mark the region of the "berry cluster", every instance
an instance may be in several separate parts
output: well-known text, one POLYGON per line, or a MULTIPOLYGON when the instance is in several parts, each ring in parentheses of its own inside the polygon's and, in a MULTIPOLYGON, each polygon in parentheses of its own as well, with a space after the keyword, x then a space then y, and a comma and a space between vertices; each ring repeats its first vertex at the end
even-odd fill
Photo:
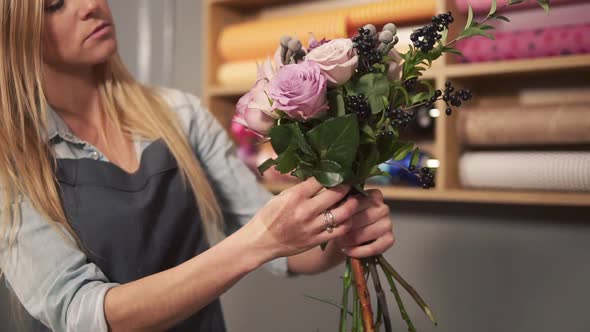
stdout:
POLYGON ((413 174, 415 174, 421 186, 425 189, 429 189, 434 187, 435 186, 434 175, 431 171, 430 168, 424 167, 418 170, 414 165, 410 166, 408 170, 413 174))
POLYGON ((393 132, 394 131, 387 130, 385 131, 379 132, 377 135, 377 137, 382 138, 393 139, 395 135, 393 132))
POLYGON ((425 107, 430 108, 431 108, 435 105, 434 104, 442 95, 443 94, 441 90, 436 90, 434 96, 433 96, 425 103, 425 107))
POLYGON ((394 128, 398 129, 402 129, 409 125, 413 121, 415 117, 415 113, 410 111, 405 111, 400 108, 394 108, 390 106, 386 111, 386 117, 391 120, 391 124, 394 128))
POLYGON ((418 80, 417 77, 414 77, 403 81, 403 85, 407 92, 412 92, 414 89, 418 80))
POLYGON ((460 89, 455 92, 454 93, 455 89, 450 82, 445 82, 445 89, 444 94, 442 99, 447 104, 446 113, 447 115, 451 115, 453 110, 452 110, 451 106, 456 107, 460 107, 464 101, 467 101, 473 98, 472 93, 468 90, 460 89))
POLYGON ((435 43, 442 38, 441 32, 446 29, 448 29, 448 25, 454 21, 454 19, 450 11, 433 17, 431 23, 421 28, 415 30, 410 36, 410 38, 416 48, 421 50, 422 52, 426 53, 430 51, 434 48, 435 43))
POLYGON ((377 49, 379 44, 379 40, 375 38, 376 32, 373 26, 369 27, 362 27, 358 29, 359 35, 352 38, 353 43, 359 57, 358 71, 361 73, 369 73, 378 71, 379 70, 372 65, 382 62, 382 54, 377 49))
POLYGON ((365 99, 365 96, 362 94, 355 96, 350 96, 346 97, 345 101, 346 111, 348 113, 356 113, 359 120, 363 120, 369 118, 372 112, 370 106, 365 99))

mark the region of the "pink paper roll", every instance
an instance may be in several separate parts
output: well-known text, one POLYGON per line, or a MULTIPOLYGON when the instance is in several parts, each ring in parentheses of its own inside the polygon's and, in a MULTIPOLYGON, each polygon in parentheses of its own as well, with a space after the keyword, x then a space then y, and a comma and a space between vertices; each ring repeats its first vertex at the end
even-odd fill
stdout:
POLYGON ((581 24, 583 25, 566 26, 547 29, 543 29, 509 32, 500 32, 496 34, 496 40, 490 40, 484 37, 478 36, 462 40, 458 43, 457 48, 466 56, 460 59, 465 62, 472 62, 493 61, 513 59, 535 58, 571 54, 583 54, 590 53, 590 24, 581 24))
MULTIPOLYGON (((535 9, 529 9, 515 12, 508 14, 510 22, 498 20, 487 21, 494 26, 498 32, 504 32, 526 30, 530 30, 542 28, 558 27, 568 25, 574 25, 590 23, 590 0, 586 3, 582 3, 559 6, 551 9, 549 16, 544 11, 535 9)), ((484 20, 484 15, 478 18, 479 23, 484 20)))
MULTIPOLYGON (((455 4, 460 11, 466 13, 468 10, 468 4, 470 3, 473 9, 476 14, 487 14, 491 7, 491 0, 455 0, 455 4)), ((519 10, 527 8, 537 7, 541 11, 543 11, 535 0, 529 0, 526 2, 510 6, 505 9, 508 10, 519 10)), ((587 2, 587 0, 551 0, 551 7, 572 3, 580 3, 587 2)), ((497 8, 500 8, 506 4, 509 0, 497 0, 497 8)))

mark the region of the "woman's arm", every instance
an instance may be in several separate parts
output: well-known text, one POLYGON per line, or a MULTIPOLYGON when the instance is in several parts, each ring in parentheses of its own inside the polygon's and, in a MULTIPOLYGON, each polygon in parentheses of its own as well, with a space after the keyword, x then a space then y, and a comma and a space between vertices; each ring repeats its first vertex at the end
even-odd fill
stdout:
POLYGON ((295 186, 270 200, 254 217, 252 221, 223 241, 196 257, 179 266, 139 280, 122 285, 111 284, 96 265, 89 262, 82 252, 70 245, 27 203, 22 203, 23 221, 14 246, 7 249, 5 239, 0 239, 0 265, 16 295, 33 317, 40 320, 54 331, 69 331, 102 332, 107 331, 107 322, 112 331, 163 331, 193 314, 215 299, 246 274, 262 264, 275 258, 296 255, 325 242, 346 234, 351 227, 350 218, 359 206, 358 199, 349 199, 333 211, 338 227, 331 233, 323 231, 324 223, 319 213, 339 201, 346 195, 348 188, 339 187, 317 194, 323 186, 312 179, 295 186))

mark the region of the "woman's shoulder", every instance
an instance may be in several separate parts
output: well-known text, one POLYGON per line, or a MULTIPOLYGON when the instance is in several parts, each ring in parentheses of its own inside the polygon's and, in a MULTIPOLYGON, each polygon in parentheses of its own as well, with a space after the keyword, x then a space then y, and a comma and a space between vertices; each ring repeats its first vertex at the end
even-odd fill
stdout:
POLYGON ((193 144, 199 141, 206 141, 209 136, 216 136, 218 131, 222 128, 216 119, 204 105, 199 97, 193 94, 176 89, 165 87, 158 87, 157 90, 160 95, 169 106, 172 111, 176 114, 183 130, 193 144))
POLYGON ((187 92, 172 88, 166 87, 156 87, 155 90, 164 100, 169 106, 172 110, 176 112, 185 110, 194 112, 199 110, 202 108, 202 104, 201 99, 197 96, 193 94, 187 92))

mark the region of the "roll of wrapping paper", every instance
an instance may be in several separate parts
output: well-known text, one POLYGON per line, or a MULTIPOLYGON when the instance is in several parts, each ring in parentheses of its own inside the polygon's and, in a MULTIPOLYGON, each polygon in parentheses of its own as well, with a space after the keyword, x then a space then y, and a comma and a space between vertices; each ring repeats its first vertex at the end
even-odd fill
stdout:
POLYGON ((221 33, 218 42, 218 51, 225 62, 250 60, 268 57, 272 57, 279 45, 279 41, 282 36, 287 35, 299 38, 306 48, 309 38, 309 34, 313 33, 318 39, 325 38, 330 39, 347 37, 346 20, 343 13, 330 13, 310 14, 258 21, 245 22, 228 26, 221 33))
POLYGON ((254 60, 230 62, 222 64, 218 69, 217 76, 217 84, 224 86, 249 86, 255 83, 257 71, 257 65, 263 62, 265 60, 262 59, 258 60, 254 60))
POLYGON ((555 27, 548 29, 543 29, 509 32, 500 32, 496 33, 496 40, 490 40, 484 37, 479 36, 459 41, 457 47, 464 55, 460 60, 466 62, 473 62, 492 61, 513 59, 536 58, 550 56, 574 54, 583 54, 590 53, 590 24, 576 25, 559 27, 555 27))
POLYGON ((222 31, 218 40, 218 51, 224 61, 239 61, 262 58, 273 54, 277 47, 280 39, 284 35, 297 36, 306 47, 308 41, 309 33, 313 32, 318 39, 325 38, 330 39, 347 37, 358 28, 368 23, 379 25, 392 22, 400 26, 413 22, 426 21, 436 13, 436 0, 388 0, 325 11, 251 21, 229 25, 222 31))
POLYGON ((531 109, 514 108, 510 109, 489 109, 465 110, 459 114, 457 129, 458 137, 463 144, 470 146, 497 146, 575 144, 585 144, 590 143, 590 106, 586 105, 573 106, 569 105, 542 107, 531 109))
MULTIPOLYGON (((477 14, 486 14, 489 12, 491 5, 491 0, 454 0, 457 7, 461 12, 466 13, 468 12, 468 4, 471 4, 473 11, 477 14)), ((506 10, 514 11, 515 10, 520 10, 528 8, 537 7, 541 11, 539 4, 534 0, 530 0, 523 3, 512 5, 506 8, 506 10)), ((557 6, 573 3, 583 3, 589 0, 551 0, 550 3, 552 8, 551 10, 557 6)), ((500 8, 506 4, 509 0, 497 0, 497 8, 500 8)))
MULTIPOLYGON (((542 28, 560 27, 566 25, 575 25, 579 24, 590 23, 590 1, 586 3, 572 4, 551 8, 551 12, 549 16, 542 10, 535 8, 514 12, 509 15, 510 22, 506 22, 501 20, 495 20, 489 21, 489 24, 495 27, 497 32, 503 32, 525 30, 530 30, 542 28)), ((481 22, 484 18, 480 16, 479 21, 481 22)))
POLYGON ((367 24, 382 25, 391 22, 399 26, 405 25, 418 22, 428 22, 432 16, 436 15, 437 11, 436 0, 391 0, 389 1, 383 1, 376 3, 354 6, 346 9, 349 29, 349 34, 359 28, 367 24))
POLYGON ((585 86, 569 86, 547 87, 530 87, 519 90, 518 95, 518 104, 525 106, 533 106, 537 107, 542 106, 566 104, 581 104, 583 103, 590 104, 590 84, 585 86))
POLYGON ((508 152, 467 152, 461 156, 459 164, 459 174, 462 185, 469 188, 525 190, 570 191, 590 191, 590 151, 554 151, 549 152, 535 151, 512 151, 508 152))

